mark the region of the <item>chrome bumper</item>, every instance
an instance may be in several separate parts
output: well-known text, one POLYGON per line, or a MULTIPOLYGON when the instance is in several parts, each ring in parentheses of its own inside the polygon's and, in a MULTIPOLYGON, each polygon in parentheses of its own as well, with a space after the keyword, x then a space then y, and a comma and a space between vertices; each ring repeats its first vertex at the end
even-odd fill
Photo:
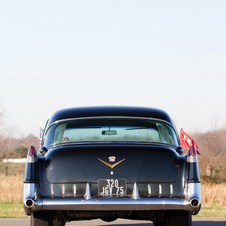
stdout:
POLYGON ((180 198, 140 198, 139 200, 135 200, 131 198, 94 198, 90 200, 87 200, 83 198, 46 198, 44 199, 39 199, 34 201, 34 205, 30 208, 31 212, 33 211, 50 210, 67 210, 90 211, 118 211, 153 210, 161 210, 174 209, 172 210, 181 209, 192 211, 193 209, 188 202, 180 198))
POLYGON ((200 183, 190 183, 187 187, 187 191, 186 198, 166 197, 148 197, 135 199, 131 197, 107 198, 102 197, 100 198, 91 198, 87 200, 86 198, 68 197, 38 198, 36 193, 37 189, 37 184, 24 184, 24 194, 23 199, 25 212, 28 216, 31 212, 40 211, 50 211, 65 210, 88 211, 137 211, 160 210, 184 210, 193 212, 197 212, 197 210, 201 204, 200 183))

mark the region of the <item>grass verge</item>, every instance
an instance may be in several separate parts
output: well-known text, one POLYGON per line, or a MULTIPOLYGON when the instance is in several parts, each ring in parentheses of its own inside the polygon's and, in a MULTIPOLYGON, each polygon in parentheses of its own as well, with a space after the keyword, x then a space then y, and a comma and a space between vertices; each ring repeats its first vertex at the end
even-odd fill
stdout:
POLYGON ((195 217, 226 217, 226 207, 214 206, 210 207, 202 207, 198 215, 194 216, 195 217))
POLYGON ((28 217, 24 212, 23 208, 23 204, 21 203, 0 203, 0 218, 24 218, 28 217))
MULTIPOLYGON (((0 203, 0 218, 24 218, 28 217, 24 212, 22 203, 0 203)), ((202 208, 198 215, 194 216, 195 217, 226 217, 226 207, 212 206, 214 207, 202 207, 202 208)))

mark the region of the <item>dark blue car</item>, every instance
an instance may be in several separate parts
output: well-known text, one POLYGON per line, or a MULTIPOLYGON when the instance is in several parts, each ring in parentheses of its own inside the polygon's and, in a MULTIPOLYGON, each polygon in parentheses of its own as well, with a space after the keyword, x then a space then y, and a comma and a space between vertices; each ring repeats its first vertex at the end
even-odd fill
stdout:
POLYGON ((28 152, 24 181, 23 202, 25 213, 31 216, 31 225, 38 226, 59 226, 74 220, 87 220, 100 218, 105 221, 113 221, 119 218, 153 221, 155 226, 191 226, 191 215, 199 212, 201 206, 200 183, 197 158, 195 149, 192 156, 183 153, 175 127, 171 119, 167 113, 158 109, 138 107, 105 107, 88 107, 64 109, 57 112, 47 121, 42 141, 42 147, 37 153, 32 145, 28 152))

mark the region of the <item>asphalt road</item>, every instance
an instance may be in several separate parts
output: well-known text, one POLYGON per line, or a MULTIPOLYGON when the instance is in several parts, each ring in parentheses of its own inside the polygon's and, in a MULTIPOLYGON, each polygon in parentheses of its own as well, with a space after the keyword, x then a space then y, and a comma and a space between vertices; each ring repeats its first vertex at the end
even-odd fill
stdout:
MULTIPOLYGON (((130 226, 128 225, 137 226, 153 226, 153 224, 147 221, 140 221, 122 220, 120 219, 110 223, 105 222, 101 220, 83 221, 71 222, 66 224, 66 226, 80 226, 78 225, 85 226, 83 225, 90 226, 110 226, 108 225, 115 226, 130 226)), ((226 217, 217 218, 211 217, 205 218, 207 217, 194 217, 193 220, 192 226, 226 226, 226 217)), ((0 218, 0 226, 30 226, 30 219, 28 218, 0 218)))

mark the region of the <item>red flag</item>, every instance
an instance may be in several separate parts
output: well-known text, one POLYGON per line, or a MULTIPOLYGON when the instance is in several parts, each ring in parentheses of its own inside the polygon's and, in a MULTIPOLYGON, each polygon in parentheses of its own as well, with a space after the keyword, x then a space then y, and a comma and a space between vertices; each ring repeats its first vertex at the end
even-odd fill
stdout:
POLYGON ((183 129, 181 127, 180 136, 180 143, 182 148, 188 148, 193 145, 196 149, 198 155, 199 153, 199 155, 201 154, 197 151, 198 147, 194 141, 189 135, 185 133, 183 129))

